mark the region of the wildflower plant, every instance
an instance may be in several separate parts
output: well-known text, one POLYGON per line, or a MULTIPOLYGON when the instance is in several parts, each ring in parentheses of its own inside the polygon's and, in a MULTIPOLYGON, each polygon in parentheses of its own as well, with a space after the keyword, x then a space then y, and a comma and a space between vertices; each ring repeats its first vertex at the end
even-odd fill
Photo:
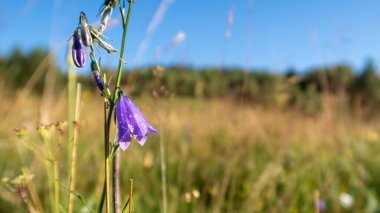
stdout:
POLYGON ((29 212, 37 212, 37 211, 31 200, 29 198, 27 187, 28 182, 29 182, 33 179, 34 175, 20 175, 15 178, 11 180, 12 179, 6 178, 2 178, 2 182, 5 186, 7 188, 11 191, 16 192, 21 198, 28 208, 29 212))
MULTIPOLYGON (((60 159, 63 153, 63 145, 64 147, 63 138, 64 138, 67 126, 67 122, 63 121, 58 121, 58 122, 47 124, 40 124, 37 126, 36 131, 31 131, 25 127, 15 128, 14 131, 19 140, 19 142, 45 162, 46 176, 47 181, 46 183, 48 194, 50 198, 50 207, 51 212, 59 212, 61 201, 61 181, 59 169, 60 167, 60 159), (39 140, 32 140, 35 138, 39 138, 39 140)), ((26 205, 30 212, 43 212, 41 203, 34 186, 32 182, 33 175, 28 175, 29 173, 26 167, 22 167, 23 174, 11 181, 7 181, 10 179, 4 178, 3 182, 7 187, 11 191, 17 192, 26 205), (30 193, 32 200, 29 199, 28 192, 30 193)), ((22 165, 26 165, 26 161, 22 152, 18 148, 18 154, 22 165)))
POLYGON ((100 91, 101 96, 104 101, 104 150, 105 157, 104 161, 105 169, 105 178, 103 191, 99 203, 98 212, 102 212, 104 200, 106 202, 106 212, 119 212, 120 203, 119 203, 117 184, 118 180, 118 168, 115 168, 115 158, 119 147, 123 150, 127 149, 134 137, 142 146, 147 139, 148 132, 158 135, 158 131, 153 128, 145 119, 139 109, 128 97, 124 96, 120 88, 120 84, 123 65, 126 62, 123 60, 125 47, 127 30, 134 1, 109 0, 105 0, 100 9, 98 16, 101 15, 100 25, 97 29, 89 24, 86 16, 84 12, 80 13, 78 26, 75 30, 73 36, 72 56, 74 63, 78 68, 82 68, 85 64, 85 48, 90 50, 91 68, 94 80, 100 91), (102 70, 100 62, 94 50, 98 48, 103 49, 109 54, 114 54, 119 51, 118 62, 117 75, 113 90, 111 90, 106 75, 102 70), (115 49, 112 45, 106 42, 104 34, 112 14, 115 9, 119 9, 122 21, 123 34, 122 35, 122 42, 120 50, 115 49), (110 141, 110 130, 113 123, 116 127, 118 136, 116 141, 110 141), (127 13, 125 13, 126 4, 129 4, 127 13))

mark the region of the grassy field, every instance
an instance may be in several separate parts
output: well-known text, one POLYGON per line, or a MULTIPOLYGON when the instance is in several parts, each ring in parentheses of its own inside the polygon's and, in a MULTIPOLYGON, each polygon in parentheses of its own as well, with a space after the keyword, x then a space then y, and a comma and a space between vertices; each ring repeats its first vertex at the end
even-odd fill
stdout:
MULTIPOLYGON (((379 212, 380 182, 380 167, 376 165, 380 160, 380 142, 378 136, 380 125, 376 120, 366 121, 353 117, 335 97, 326 97, 322 111, 314 116, 306 116, 293 110, 273 109, 227 100, 183 99, 174 97, 170 99, 156 100, 150 97, 144 97, 134 100, 141 109, 149 122, 160 131, 160 136, 150 135, 145 146, 141 147, 135 140, 127 151, 121 153, 121 196, 123 204, 128 198, 129 179, 134 178, 134 198, 135 212, 162 212, 162 180, 160 151, 164 151, 166 167, 168 212, 315 212, 315 202, 318 198, 326 204, 325 212, 379 212), (347 201, 347 196, 353 200, 347 201)), ((3 91, 1 95, 0 113, 2 116, 0 132, 0 169, 1 177, 13 178, 21 174, 21 168, 28 168, 34 176, 32 180, 46 212, 50 212, 50 202, 44 158, 28 149, 28 143, 41 147, 46 146, 38 136, 36 129, 40 115, 41 97, 17 95, 3 91), (21 126, 27 127, 30 131, 24 139, 18 139, 12 129, 21 126)), ((90 208, 95 210, 103 187, 103 126, 102 101, 97 95, 84 90, 81 107, 81 125, 79 136, 77 192, 84 198, 90 208)), ((60 164, 61 204, 65 208, 67 204, 68 193, 64 186, 68 185, 67 175, 68 171, 66 133, 63 137, 54 132, 56 138, 53 143, 48 144, 58 157, 60 164)), ((0 192, 0 212, 21 212, 27 210, 21 198, 15 193, 2 186, 0 192)), ((67 120, 66 90, 62 90, 61 95, 55 96, 49 109, 44 111, 51 122, 67 120)), ((78 198, 75 204, 78 213, 89 211, 78 198)))

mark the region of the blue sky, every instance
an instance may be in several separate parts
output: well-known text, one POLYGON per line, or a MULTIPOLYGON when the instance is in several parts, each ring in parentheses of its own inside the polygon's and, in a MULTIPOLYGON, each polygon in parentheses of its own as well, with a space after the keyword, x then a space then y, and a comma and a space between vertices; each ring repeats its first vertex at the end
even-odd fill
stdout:
MULTIPOLYGON (((359 69, 371 57, 376 62, 380 61, 380 1, 372 0, 361 1, 347 0, 294 0, 290 1, 270 0, 203 0, 199 1, 181 0, 165 0, 168 4, 165 13, 153 32, 147 34, 147 29, 163 0, 136 0, 128 33, 126 55, 127 67, 161 64, 185 64, 197 67, 226 65, 244 68, 262 68, 281 72, 292 66, 301 71, 313 66, 334 64, 342 62, 348 63, 359 69), (184 40, 176 46, 170 44, 179 31, 186 35, 184 40), (233 23, 227 26, 227 15, 229 10, 233 10, 233 23), (144 41, 149 44, 145 52, 138 49, 144 41), (231 34, 229 38, 224 37, 227 27, 231 34), (159 51, 160 58, 155 57, 159 51)), ((0 56, 8 55, 14 47, 19 47, 26 51, 39 46, 53 50, 60 65, 65 68, 65 55, 67 51, 67 41, 78 23, 79 12, 84 11, 87 15, 90 23, 94 23, 99 19, 96 15, 102 0, 17 0, 4 2, 0 10, 0 56)), ((120 24, 106 30, 105 35, 110 38, 109 42, 118 49, 120 45, 121 33, 120 24)), ((117 58, 99 50, 97 55, 101 55, 103 65, 112 66, 117 65, 117 58)), ((113 18, 119 18, 118 11, 114 11, 113 18)))

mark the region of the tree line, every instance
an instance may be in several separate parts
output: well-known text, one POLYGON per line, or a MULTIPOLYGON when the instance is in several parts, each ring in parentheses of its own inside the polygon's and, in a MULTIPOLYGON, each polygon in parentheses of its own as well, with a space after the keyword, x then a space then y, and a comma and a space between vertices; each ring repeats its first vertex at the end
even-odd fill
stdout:
MULTIPOLYGON (((282 74, 275 73, 267 70, 256 70, 244 71, 238 68, 212 68, 194 69, 190 67, 173 66, 164 68, 158 67, 152 67, 135 70, 128 70, 122 84, 126 86, 127 91, 131 96, 152 95, 156 97, 183 97, 204 99, 217 98, 224 98, 232 100, 238 103, 247 103, 268 107, 293 108, 308 114, 317 114, 323 105, 323 97, 328 96, 343 98, 351 109, 364 111, 370 114, 376 113, 380 107, 380 78, 373 62, 369 61, 362 70, 354 70, 351 66, 344 64, 313 68, 300 72, 291 68, 282 74)), ((59 69, 54 60, 45 50, 36 48, 27 54, 16 48, 9 56, 0 58, 0 85, 10 91, 16 91, 25 85, 37 69, 55 69, 56 88, 64 88, 67 82, 67 73, 59 69), (48 57, 50 66, 39 67, 48 57)), ((91 75, 81 76, 77 79, 89 90, 98 92, 91 75)), ((32 91, 37 94, 43 91, 46 72, 41 73, 32 91)), ((114 76, 115 72, 111 69, 105 69, 108 76, 114 76)))

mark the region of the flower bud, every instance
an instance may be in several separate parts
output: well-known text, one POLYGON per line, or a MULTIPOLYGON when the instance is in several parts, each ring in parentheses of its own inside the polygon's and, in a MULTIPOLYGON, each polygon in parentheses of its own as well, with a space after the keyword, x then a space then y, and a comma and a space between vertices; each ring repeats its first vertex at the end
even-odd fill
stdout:
MULTIPOLYGON (((98 70, 95 62, 93 60, 91 65, 92 67, 92 71, 94 79, 97 85, 101 92, 102 97, 104 94, 104 90, 103 83, 102 79, 98 70)), ((108 89, 108 83, 105 83, 106 89, 108 89)))
POLYGON ((104 32, 111 17, 112 12, 112 8, 111 7, 107 7, 107 9, 106 7, 102 13, 102 17, 99 28, 98 27, 98 31, 101 35, 104 32))
POLYGON ((79 29, 77 29, 74 33, 73 38, 72 55, 73 60, 75 65, 80 68, 84 66, 85 64, 85 52, 81 44, 80 39, 81 41, 80 36, 79 29))
POLYGON ((95 62, 92 62, 91 67, 92 65, 92 71, 94 79, 98 87, 101 91, 102 93, 103 91, 103 82, 102 82, 100 74, 98 70, 95 62))
POLYGON ((89 46, 92 45, 92 39, 88 26, 88 24, 86 16, 82 11, 80 14, 80 23, 81 33, 82 41, 85 46, 89 46))
POLYGON ((27 135, 28 133, 28 129, 24 127, 19 127, 21 128, 15 128, 14 131, 17 137, 20 138, 21 138, 27 135))

